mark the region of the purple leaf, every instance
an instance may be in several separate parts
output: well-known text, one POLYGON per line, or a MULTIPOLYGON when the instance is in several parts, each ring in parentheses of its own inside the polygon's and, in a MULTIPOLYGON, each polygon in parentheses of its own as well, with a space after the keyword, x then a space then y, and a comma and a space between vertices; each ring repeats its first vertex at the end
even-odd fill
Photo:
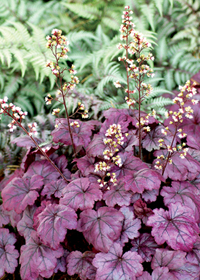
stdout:
POLYGON ((35 201, 39 195, 37 191, 35 190, 40 190, 43 184, 43 177, 39 175, 34 175, 30 178, 25 177, 21 178, 14 178, 2 191, 2 196, 4 208, 7 210, 12 210, 14 209, 19 215, 27 206, 28 205, 33 205, 35 201))
POLYGON ((136 172, 140 170, 146 168, 144 169, 148 168, 148 166, 138 158, 134 156, 132 151, 130 152, 118 153, 121 159, 122 166, 120 167, 115 166, 113 172, 115 172, 118 179, 123 178, 128 175, 131 175, 136 172))
POLYGON ((135 193, 141 193, 146 189, 148 190, 159 189, 160 187, 161 180, 163 180, 162 176, 158 173, 153 170, 146 168, 144 169, 142 169, 130 175, 126 176, 126 182, 125 189, 133 191, 135 193))
POLYGON ((57 273, 58 271, 58 270, 62 272, 66 272, 67 265, 66 264, 66 258, 69 254, 70 253, 66 250, 64 250, 64 253, 62 257, 61 255, 61 257, 57 259, 57 264, 54 270, 54 273, 57 273))
MULTIPOLYGON (((154 149, 155 150, 159 150, 160 148, 158 140, 161 139, 165 140, 164 141, 163 143, 166 145, 171 145, 172 139, 173 139, 173 135, 170 135, 169 132, 166 136, 160 131, 165 128, 163 125, 160 125, 156 127, 149 132, 142 141, 142 145, 146 150, 150 152, 151 151, 154 149)), ((174 143, 176 143, 175 140, 174 143)))
POLYGON ((103 154, 104 149, 105 151, 106 146, 103 141, 103 139, 106 137, 103 135, 94 135, 93 139, 92 140, 87 147, 86 151, 88 156, 91 157, 95 157, 104 155, 103 154))
MULTIPOLYGON (((170 164, 168 163, 165 170, 163 177, 165 178, 169 177, 171 179, 175 181, 180 181, 193 180, 199 174, 200 164, 199 162, 192 158, 192 157, 188 152, 185 157, 186 158, 180 158, 181 152, 176 152, 171 155, 172 163, 170 164)), ((154 156, 159 156, 164 155, 165 159, 166 158, 168 154, 167 150, 160 150, 162 151, 158 151, 154 152, 154 156)), ((163 160, 163 164, 165 164, 165 160, 163 160)), ((153 164, 155 164, 155 161, 157 161, 156 159, 153 164)))
POLYGON ((186 252, 178 251, 172 251, 165 249, 156 249, 156 251, 151 264, 152 269, 154 269, 158 267, 168 267, 169 270, 176 270, 178 269, 186 263, 186 258, 185 260, 186 252))
POLYGON ((4 226, 2 225, 7 225, 10 221, 10 219, 9 212, 4 209, 2 204, 1 206, 0 204, 0 227, 4 226))
POLYGON ((113 242, 119 238, 121 233, 122 227, 122 222, 124 219, 124 215, 116 209, 109 207, 100 207, 97 211, 88 209, 83 211, 80 215, 80 220, 78 221, 78 225, 77 230, 82 232, 86 240, 90 243, 98 250, 104 252, 108 252, 113 242))
POLYGON ((65 238, 66 232, 67 234, 67 229, 76 229, 77 225, 77 216, 75 212, 72 208, 67 207, 63 205, 54 204, 50 204, 37 216, 39 223, 39 225, 37 229, 38 236, 39 236, 43 243, 51 248, 56 249, 60 246, 60 242, 62 242, 65 238))
POLYGON ((36 210, 36 207, 33 206, 31 207, 28 206, 23 213, 23 215, 22 219, 18 222, 17 227, 18 231, 20 234, 20 235, 24 236, 24 237, 27 241, 29 237, 30 239, 31 232, 34 231, 33 224, 33 217, 36 210))
POLYGON ((62 156, 57 157, 54 161, 57 166, 66 178, 69 179, 71 178, 71 173, 67 168, 68 162, 65 155, 60 155, 62 156))
POLYGON ((83 175, 84 176, 88 176, 89 174, 94 172, 94 165, 95 159, 92 157, 88 157, 86 154, 86 156, 79 158, 78 158, 73 161, 77 163, 78 170, 79 169, 83 175))
POLYGON ((54 181, 54 180, 46 184, 43 189, 41 193, 42 196, 44 196, 46 195, 48 199, 50 199, 52 194, 54 197, 61 198, 63 194, 63 191, 64 189, 67 185, 66 181, 63 179, 59 179, 61 180, 54 181))
POLYGON ((53 180, 57 180, 57 177, 58 179, 60 175, 47 160, 43 160, 39 161, 36 161, 31 164, 28 169, 24 176, 27 177, 31 177, 36 174, 39 175, 41 175, 44 179, 44 184, 45 184, 52 181, 53 180))
MULTIPOLYGON (((20 147, 24 147, 28 149, 28 148, 33 147, 35 147, 35 144, 34 143, 28 135, 24 135, 26 136, 22 136, 18 137, 11 141, 12 144, 15 144, 20 147)), ((38 144, 42 143, 42 140, 35 137, 34 138, 34 139, 37 143, 38 144)))
POLYGON ((15 172, 10 175, 5 177, 1 182, 0 187, 0 191, 2 191, 5 186, 11 181, 15 178, 22 178, 23 174, 24 176, 24 171, 21 169, 16 169, 15 172))
POLYGON ((110 188, 110 190, 108 190, 104 193, 103 198, 106 202, 107 205, 113 207, 116 205, 122 206, 126 205, 126 206, 130 205, 131 198, 131 194, 132 195, 130 191, 126 191, 124 187, 125 183, 123 180, 119 180, 116 184, 117 185, 112 185, 110 188))
POLYGON ((108 129, 110 125, 116 124, 120 124, 122 129, 122 133, 124 133, 128 131, 127 126, 128 128, 129 123, 133 120, 132 117, 131 118, 127 109, 121 109, 111 108, 108 110, 104 111, 103 115, 106 119, 104 123, 102 125, 100 131, 101 134, 105 134, 106 130, 108 129))
POLYGON ((198 235, 197 241, 194 243, 192 251, 188 252, 187 257, 186 257, 189 262, 192 263, 193 263, 199 266, 200 268, 200 238, 198 235))
POLYGON ((155 190, 145 190, 142 194, 142 198, 148 203, 156 201, 157 197, 159 193, 159 190, 157 189, 153 189, 155 190))
POLYGON ((146 224, 148 217, 152 215, 153 213, 152 209, 148 208, 146 203, 141 200, 143 199, 140 199, 136 201, 133 206, 134 208, 134 212, 136 216, 142 220, 144 224, 146 224))
POLYGON ((152 280, 152 278, 150 274, 146 271, 144 271, 142 275, 136 278, 136 280, 152 280))
POLYGON ((168 278, 171 279, 175 279, 192 280, 199 276, 200 272, 199 266, 194 265, 188 262, 185 257, 187 253, 180 251, 172 251, 165 249, 156 249, 156 252, 153 258, 151 265, 152 269, 155 269, 159 267, 167 267, 172 278, 168 278))
POLYGON ((183 205, 187 206, 193 210, 195 217, 196 221, 199 222, 200 220, 200 212, 199 214, 200 206, 200 200, 198 196, 199 195, 195 195, 196 191, 196 189, 193 185, 188 182, 178 182, 174 181, 173 183, 172 181, 172 187, 163 187, 163 188, 160 194, 164 197, 164 202, 166 206, 170 204, 171 203, 179 202, 183 205))
MULTIPOLYGON (((92 130, 94 129, 94 125, 93 121, 83 122, 79 120, 78 121, 70 120, 70 124, 74 143, 76 147, 80 146, 80 145, 86 148, 91 140, 90 139, 90 138, 92 134, 92 130), (75 123, 76 121, 77 125, 73 123, 75 123)), ((68 125, 68 120, 64 118, 57 118, 56 120, 56 124, 57 128, 56 128, 52 131, 53 141, 56 143, 60 142, 66 145, 70 145, 72 144, 68 125)))
POLYGON ((125 218, 125 219, 123 223, 122 232, 120 237, 120 241, 121 245, 125 245, 123 244, 129 241, 129 239, 133 239, 139 236, 140 235, 139 230, 141 227, 141 221, 138 219, 136 217, 136 220, 133 213, 129 208, 129 207, 124 206, 120 208, 120 213, 121 211, 125 218))
POLYGON ((99 188, 99 184, 95 183, 90 183, 89 179, 87 178, 79 178, 81 179, 76 179, 69 183, 65 188, 63 192, 63 198, 60 199, 60 204, 61 204, 72 207, 76 212, 77 209, 84 210, 85 210, 89 208, 93 208, 94 204, 95 201, 103 199, 102 198, 102 193, 100 189, 99 188))
POLYGON ((18 252, 15 248, 13 244, 16 242, 16 237, 15 239, 14 234, 10 234, 8 229, 6 228, 0 228, 0 272, 0 277, 3 277, 5 272, 10 273, 14 273, 15 269, 18 265, 18 263, 17 258, 19 257, 19 253, 18 252))
POLYGON ((169 269, 166 267, 157 267, 152 273, 152 280, 177 280, 177 278, 175 278, 170 272, 169 274, 169 269))
POLYGON ((32 232, 30 237, 26 244, 21 247, 20 264, 21 264, 20 273, 22 280, 28 280, 26 279, 36 280, 40 276, 47 278, 51 277, 57 264, 57 258, 59 258, 64 254, 63 249, 60 245, 56 250, 54 250, 43 244, 41 242, 37 236, 36 232, 32 232))
POLYGON ((148 233, 142 233, 138 238, 131 241, 132 246, 131 251, 135 251, 136 252, 142 257, 143 261, 148 262, 149 262, 152 260, 152 256, 154 255, 156 248, 158 248, 158 246, 155 242, 154 238, 148 233))
POLYGON ((195 221, 192 209, 188 208, 189 207, 183 206, 179 202, 172 204, 172 203, 168 206, 170 211, 164 211, 164 209, 153 209, 154 214, 148 218, 147 225, 153 227, 152 234, 159 245, 163 244, 166 241, 168 245, 175 250, 191 251, 193 245, 196 241, 199 233, 199 228, 195 221))
POLYGON ((129 251, 124 254, 122 248, 120 244, 114 243, 113 245, 108 253, 97 253, 93 261, 93 265, 97 268, 96 279, 101 280, 114 280, 112 279, 119 280, 136 280, 136 276, 140 276, 142 274, 143 268, 141 264, 142 262, 142 258, 135 252, 133 252, 129 251))
POLYGON ((78 251, 74 251, 70 253, 67 258, 67 271, 69 275, 71 275, 78 274, 81 280, 84 280, 89 279, 94 280, 95 278, 96 273, 96 269, 92 264, 92 262, 95 256, 95 253, 88 251, 84 251, 86 252, 82 253, 78 251))

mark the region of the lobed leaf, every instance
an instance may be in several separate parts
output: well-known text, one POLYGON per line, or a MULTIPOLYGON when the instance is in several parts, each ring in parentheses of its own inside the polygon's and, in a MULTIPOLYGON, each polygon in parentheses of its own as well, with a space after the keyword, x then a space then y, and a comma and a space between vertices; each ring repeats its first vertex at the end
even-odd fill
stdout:
POLYGON ((192 249, 193 245, 196 241, 199 233, 199 228, 195 221, 193 211, 189 207, 183 206, 178 202, 169 204, 169 211, 164 211, 164 209, 153 209, 154 214, 148 218, 147 225, 152 227, 152 234, 159 245, 163 244, 165 240, 170 247, 175 250, 189 251, 192 249))
POLYGON ((86 240, 94 246, 96 250, 99 250, 103 252, 108 252, 114 241, 116 241, 120 236, 122 228, 122 222, 124 218, 124 215, 116 209, 109 207, 100 207, 97 211, 89 209, 84 211, 80 214, 80 218, 78 224, 77 230, 82 232, 86 240))
POLYGON ((63 249, 60 245, 56 250, 54 250, 43 244, 42 244, 35 231, 33 231, 29 239, 26 244, 21 247, 20 263, 21 265, 20 269, 20 273, 22 280, 29 280, 27 279, 37 280, 39 276, 41 276, 47 278, 51 277, 57 264, 57 258, 59 258, 64 254, 63 249))
POLYGON ((158 246, 153 237, 148 233, 142 233, 139 237, 131 241, 132 246, 131 251, 135 251, 136 252, 142 257, 143 261, 148 262, 149 262, 152 260, 152 256, 154 255, 156 248, 158 248, 158 246))
POLYGON ((63 193, 63 198, 60 199, 60 204, 65 205, 71 207, 76 211, 77 209, 84 210, 88 209, 93 208, 94 204, 94 202, 102 199, 102 193, 100 189, 99 188, 99 184, 95 183, 91 183, 88 178, 78 178, 80 179, 76 179, 71 182, 64 188, 63 193))
POLYGON ((130 191, 125 190, 125 183, 123 180, 119 180, 116 184, 117 185, 112 185, 110 188, 110 190, 108 190, 104 193, 103 198, 106 202, 107 205, 113 207, 116 205, 123 206, 130 206, 131 196, 132 195, 130 191))
POLYGON ((120 208, 120 212, 123 214, 125 218, 123 224, 120 240, 121 245, 123 245, 131 239, 131 240, 139 236, 140 235, 139 230, 141 227, 141 222, 139 219, 135 218, 133 213, 130 209, 129 207, 124 206, 120 208))
POLYGON ((66 233, 67 233, 67 229, 76 229, 77 225, 77 215, 73 209, 64 205, 52 204, 48 204, 44 210, 37 216, 39 224, 37 230, 38 235, 44 244, 50 247, 51 248, 56 249, 60 246, 60 242, 64 241, 66 233))
POLYGON ((15 248, 13 244, 17 241, 13 234, 9 233, 9 230, 6 228, 0 228, 0 272, 0 277, 3 277, 5 272, 10 273, 14 273, 15 269, 18 265, 18 263, 17 258, 19 257, 19 253, 18 252, 15 248))
POLYGON ((92 262, 95 256, 95 253, 88 251, 84 251, 86 252, 82 253, 79 251, 74 251, 70 253, 67 258, 67 271, 69 275, 71 275, 78 274, 81 280, 85 280, 87 279, 94 280, 95 278, 96 273, 96 269, 92 264, 92 262))
POLYGON ((140 276, 142 274, 143 268, 141 264, 142 260, 142 258, 135 252, 133 252, 129 251, 124 254, 123 253, 122 247, 118 243, 114 243, 112 247, 110 249, 108 253, 97 253, 93 261, 93 265, 97 268, 96 277, 96 279, 103 280, 105 279, 110 280, 136 280, 136 276, 140 276))
POLYGON ((43 184, 43 177, 39 175, 34 175, 30 178, 26 177, 20 178, 14 178, 2 191, 3 204, 5 209, 9 211, 14 209, 19 215, 27 206, 28 205, 33 205, 39 194, 37 190, 40 190, 43 184))

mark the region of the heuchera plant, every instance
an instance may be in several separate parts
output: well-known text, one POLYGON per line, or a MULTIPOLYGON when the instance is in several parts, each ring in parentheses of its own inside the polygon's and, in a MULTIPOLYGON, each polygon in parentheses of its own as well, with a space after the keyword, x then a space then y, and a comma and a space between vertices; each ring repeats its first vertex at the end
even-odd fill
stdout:
MULTIPOLYGON (((6 98, 0 100, 1 113, 9 116, 12 120, 9 126, 11 132, 18 126, 26 133, 13 141, 18 145, 27 148, 27 152, 21 164, 21 168, 1 182, 0 229, 0 277, 15 272, 19 267, 21 280, 34 280, 48 278, 57 275, 63 277, 76 274, 82 280, 90 279, 103 280, 165 280, 174 279, 197 280, 200 276, 200 156, 199 148, 200 112, 195 88, 188 80, 174 99, 174 103, 163 122, 157 120, 155 111, 150 114, 140 111, 141 104, 147 94, 151 94, 152 86, 143 81, 154 74, 148 64, 149 60, 153 60, 152 54, 148 52, 150 45, 142 35, 134 29, 134 25, 131 21, 131 10, 127 5, 123 14, 122 26, 120 27, 122 43, 117 46, 123 51, 123 56, 118 59, 126 66, 127 84, 122 86, 117 80, 115 86, 125 88, 128 109, 110 109, 103 113, 103 121, 83 120, 67 115, 67 97, 78 82, 73 65, 69 68, 64 59, 69 50, 67 41, 60 30, 54 29, 48 39, 47 47, 54 53, 55 61, 47 63, 56 79, 58 91, 55 97, 48 95, 45 100, 48 105, 54 98, 64 104, 66 117, 59 118, 59 109, 54 109, 53 114, 57 116, 52 134, 52 144, 43 145, 43 140, 36 137, 36 123, 30 124, 26 128, 22 122, 26 115, 20 108, 8 103, 6 98), (135 89, 130 88, 130 79, 135 79, 135 89), (139 110, 133 109, 136 102, 139 110), (69 76, 69 82, 65 81, 69 76)), ((76 112, 86 118, 88 113, 80 102, 76 112)))

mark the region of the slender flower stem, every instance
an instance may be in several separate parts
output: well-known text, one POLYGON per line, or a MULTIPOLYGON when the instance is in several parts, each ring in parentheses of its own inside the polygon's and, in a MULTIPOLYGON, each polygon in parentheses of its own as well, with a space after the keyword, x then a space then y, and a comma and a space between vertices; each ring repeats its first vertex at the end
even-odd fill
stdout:
POLYGON ((3 109, 4 113, 6 114, 13 119, 18 126, 28 135, 35 145, 39 150, 41 153, 52 166, 60 175, 68 184, 69 181, 63 174, 61 171, 49 157, 42 149, 35 140, 22 125, 21 122, 20 122, 13 117, 10 113, 3 109))
MULTIPOLYGON (((167 166, 169 160, 171 156, 171 154, 168 150, 168 155, 164 166, 162 170, 162 175, 164 175, 165 170, 167 166)), ((171 150, 173 145, 177 132, 177 127, 176 125, 176 130, 173 136, 172 142, 171 143, 170 148, 171 150)))

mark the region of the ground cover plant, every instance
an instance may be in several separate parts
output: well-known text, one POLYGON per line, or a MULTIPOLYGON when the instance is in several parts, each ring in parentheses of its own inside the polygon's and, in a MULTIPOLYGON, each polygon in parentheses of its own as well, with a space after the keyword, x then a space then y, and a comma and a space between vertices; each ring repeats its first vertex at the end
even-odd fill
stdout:
POLYGON ((104 112, 101 120, 87 120, 88 112, 80 101, 73 115, 69 116, 66 103, 68 96, 78 83, 74 65, 68 66, 65 59, 68 53, 68 41, 59 29, 53 29, 51 36, 47 36, 47 46, 51 51, 54 59, 46 64, 54 76, 58 89, 56 96, 47 95, 45 100, 47 105, 55 100, 63 104, 65 116, 59 117, 60 109, 56 107, 52 113, 56 116, 55 127, 52 132, 52 141, 48 143, 37 137, 37 123, 30 123, 26 126, 23 122, 27 114, 4 98, 0 100, 0 114, 10 116, 9 130, 21 129, 25 133, 12 142, 27 149, 20 168, 1 182, 0 229, 0 277, 6 278, 11 276, 25 280, 34 279, 68 279, 74 275, 80 279, 110 280, 114 279, 153 280, 178 279, 197 280, 200 276, 200 227, 200 188, 199 184, 200 172, 200 134, 199 99, 195 85, 188 81, 181 87, 163 121, 154 110, 149 114, 141 110, 146 97, 151 96, 152 90, 150 80, 154 73, 150 66, 154 58, 150 51, 151 44, 137 31, 131 20, 131 9, 126 5, 122 18, 122 24, 120 29, 122 42, 118 44, 118 49, 122 50, 122 55, 119 59, 126 71, 126 83, 115 82, 115 87, 124 89, 127 108, 121 109, 112 108, 104 112), (145 82, 148 77, 150 82, 145 82))

